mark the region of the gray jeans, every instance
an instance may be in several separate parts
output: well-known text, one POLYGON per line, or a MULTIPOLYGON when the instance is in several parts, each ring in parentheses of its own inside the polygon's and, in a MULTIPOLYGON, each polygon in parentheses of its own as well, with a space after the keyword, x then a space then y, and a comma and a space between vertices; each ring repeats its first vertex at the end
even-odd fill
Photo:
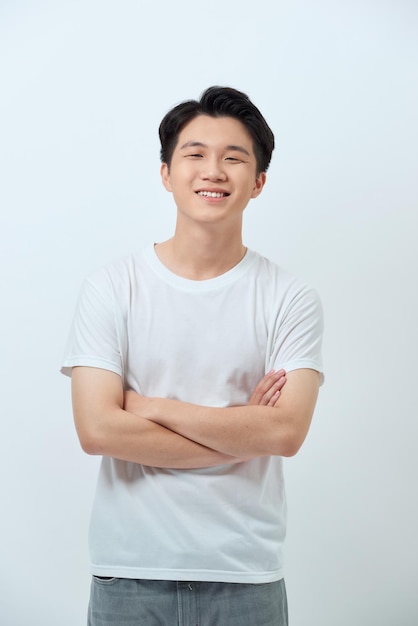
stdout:
POLYGON ((88 615, 88 626, 288 626, 286 593, 284 580, 263 584, 221 583, 217 582, 187 582, 121 579, 116 578, 104 579, 93 577, 88 615))

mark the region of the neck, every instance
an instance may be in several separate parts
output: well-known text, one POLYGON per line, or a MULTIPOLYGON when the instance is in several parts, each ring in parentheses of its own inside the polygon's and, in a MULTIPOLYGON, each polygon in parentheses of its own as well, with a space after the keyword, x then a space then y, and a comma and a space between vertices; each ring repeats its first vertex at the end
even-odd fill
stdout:
POLYGON ((156 252, 162 263, 177 275, 194 280, 206 280, 220 275, 228 271, 240 262, 247 251, 242 242, 241 230, 231 232, 217 228, 211 229, 206 226, 205 228, 194 227, 191 232, 185 233, 183 229, 176 228, 175 235, 170 239, 155 246, 156 252))

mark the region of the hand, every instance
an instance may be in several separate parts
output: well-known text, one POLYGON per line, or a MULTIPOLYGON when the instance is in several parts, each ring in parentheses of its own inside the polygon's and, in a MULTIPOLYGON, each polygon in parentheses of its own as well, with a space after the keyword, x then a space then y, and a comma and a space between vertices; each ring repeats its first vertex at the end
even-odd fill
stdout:
POLYGON ((281 391, 286 382, 286 372, 282 369, 278 371, 272 370, 266 374, 256 386, 248 403, 249 405, 274 406, 279 399, 281 394, 281 391))

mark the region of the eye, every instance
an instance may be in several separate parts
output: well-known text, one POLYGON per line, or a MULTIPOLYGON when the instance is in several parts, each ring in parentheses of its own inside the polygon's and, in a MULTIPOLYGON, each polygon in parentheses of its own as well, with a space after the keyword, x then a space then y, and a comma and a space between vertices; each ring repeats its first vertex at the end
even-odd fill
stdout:
POLYGON ((192 154, 187 154, 186 157, 191 158, 203 158, 203 155, 199 153, 194 153, 192 154))
POLYGON ((235 163, 239 163, 243 161, 242 160, 236 157, 228 156, 230 157, 226 157, 225 160, 228 161, 235 163))

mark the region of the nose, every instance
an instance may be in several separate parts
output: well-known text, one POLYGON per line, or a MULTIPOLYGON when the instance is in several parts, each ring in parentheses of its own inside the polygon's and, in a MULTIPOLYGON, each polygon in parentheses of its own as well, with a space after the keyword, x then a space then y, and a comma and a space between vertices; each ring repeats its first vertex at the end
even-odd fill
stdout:
POLYGON ((209 159, 204 162, 204 166, 202 169, 201 176, 203 180, 218 181, 222 181, 226 180, 226 173, 223 167, 223 161, 214 157, 213 159, 209 159))

